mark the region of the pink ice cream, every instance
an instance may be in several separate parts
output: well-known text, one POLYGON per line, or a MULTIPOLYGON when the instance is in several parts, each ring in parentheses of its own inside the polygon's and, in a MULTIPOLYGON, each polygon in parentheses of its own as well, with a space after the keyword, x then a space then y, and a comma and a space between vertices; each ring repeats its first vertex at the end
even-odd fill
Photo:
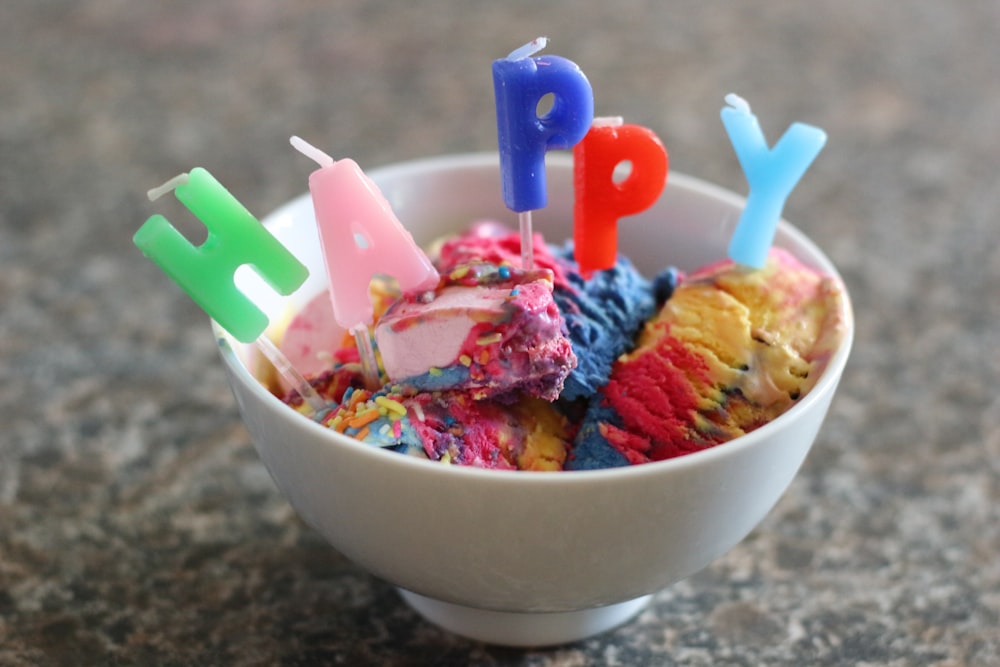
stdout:
MULTIPOLYGON (((336 321, 329 292, 324 290, 308 301, 305 306, 293 314, 280 334, 281 349, 293 367, 307 377, 313 377, 344 364, 354 364, 360 366, 359 356, 353 336, 343 330, 336 321)), ((370 283, 369 294, 376 322, 383 315, 387 308, 399 298, 400 291, 393 281, 378 276, 370 283)), ((273 382, 281 385, 283 389, 289 389, 282 380, 274 377, 273 382)))
POLYGON ((528 271, 483 262, 459 265, 444 276, 435 292, 405 295, 389 308, 375 328, 375 337, 386 374, 391 382, 420 391, 466 391, 474 401, 489 397, 509 400, 518 393, 553 401, 559 396, 564 379, 577 363, 552 294, 552 273, 547 270, 528 271))

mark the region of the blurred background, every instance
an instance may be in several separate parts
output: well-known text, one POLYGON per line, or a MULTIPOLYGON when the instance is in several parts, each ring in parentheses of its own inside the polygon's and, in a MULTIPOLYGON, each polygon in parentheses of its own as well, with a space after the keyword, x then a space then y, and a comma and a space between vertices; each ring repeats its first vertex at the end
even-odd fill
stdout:
POLYGON ((1000 354, 1000 241, 998 231, 1000 5, 992 1, 879 3, 845 0, 808 3, 626 0, 615 2, 351 2, 7 0, 0 9, 0 612, 0 662, 7 664, 371 664, 608 665, 1000 664, 1000 489, 1000 354), (431 155, 496 149, 490 62, 539 35, 550 37, 548 52, 575 60, 591 79, 598 115, 619 115, 657 131, 670 153, 671 168, 746 193, 746 184, 718 115, 726 92, 749 100, 771 143, 795 120, 823 127, 830 141, 788 200, 785 215, 821 245, 839 266, 852 293, 858 324, 854 355, 821 437, 793 487, 761 527, 711 568, 667 590, 631 625, 576 645, 544 651, 505 651, 450 637, 417 618, 388 587, 334 553, 294 516, 260 465, 235 410, 204 314, 133 247, 130 236, 150 214, 170 209, 145 199, 145 191, 194 166, 206 167, 259 217, 304 191, 312 165, 287 144, 296 133, 336 157, 352 157, 364 168, 431 155))

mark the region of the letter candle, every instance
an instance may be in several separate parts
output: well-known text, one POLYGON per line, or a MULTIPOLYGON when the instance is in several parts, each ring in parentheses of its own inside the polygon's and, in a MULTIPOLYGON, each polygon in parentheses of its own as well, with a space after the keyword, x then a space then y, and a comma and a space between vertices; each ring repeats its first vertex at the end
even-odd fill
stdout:
POLYGON ((825 144, 828 135, 820 128, 800 123, 792 124, 771 150, 769 149, 757 119, 751 112, 749 104, 739 96, 731 93, 724 98, 728 106, 721 110, 721 117, 734 148, 749 185, 747 200, 729 245, 729 256, 734 262, 754 268, 761 268, 766 260, 786 199, 825 144))
POLYGON ((382 193, 353 160, 342 159, 335 162, 330 156, 298 137, 290 138, 292 146, 320 165, 308 178, 327 272, 334 315, 339 325, 353 334, 359 350, 366 382, 373 390, 381 384, 369 329, 373 322, 373 309, 369 292, 371 280, 377 273, 395 277, 403 291, 425 291, 435 289, 440 279, 437 271, 395 215, 382 193))
POLYGON ((201 246, 194 246, 162 215, 152 215, 133 236, 134 244, 189 295, 198 305, 224 329, 243 343, 255 343, 258 349, 316 413, 320 417, 329 406, 264 333, 270 320, 235 284, 234 275, 239 266, 248 265, 278 293, 286 297, 300 287, 308 276, 308 270, 230 193, 204 168, 195 168, 148 192, 149 200, 154 201, 167 192, 173 191, 177 199, 206 226, 209 234, 201 246))
POLYGON ((589 81, 576 64, 558 56, 531 57, 547 45, 547 38, 540 37, 511 52, 506 58, 495 60, 492 65, 497 119, 502 191, 505 205, 518 214, 523 268, 534 268, 531 211, 547 206, 544 154, 551 149, 569 149, 585 136, 593 118, 593 93, 589 81), (554 97, 552 107, 544 116, 538 117, 538 104, 549 93, 554 97))
POLYGON ((595 118, 589 133, 574 147, 574 256, 584 277, 594 270, 610 268, 615 264, 617 252, 617 226, 620 218, 646 209, 658 199, 665 185, 668 171, 668 155, 660 139, 648 128, 624 123, 621 117, 595 118), (631 164, 631 171, 621 181, 615 178, 615 169, 624 163, 631 164))

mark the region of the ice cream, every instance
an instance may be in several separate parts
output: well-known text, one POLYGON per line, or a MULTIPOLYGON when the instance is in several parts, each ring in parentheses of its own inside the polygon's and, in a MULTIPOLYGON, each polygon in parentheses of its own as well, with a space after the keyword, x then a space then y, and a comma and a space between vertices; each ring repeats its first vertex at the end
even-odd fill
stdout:
MULTIPOLYGON (((570 401, 589 397, 606 381, 612 362, 630 348, 640 327, 669 295, 677 281, 676 271, 667 268, 651 281, 643 277, 626 257, 619 257, 617 263, 608 270, 596 272, 584 280, 573 258, 573 246, 568 243, 560 247, 549 247, 540 234, 535 234, 535 265, 552 272, 554 301, 563 320, 576 357, 576 365, 569 371, 558 397, 570 401)), ((440 243, 435 252, 439 269, 444 273, 474 261, 484 261, 500 266, 517 266, 520 262, 520 236, 497 223, 481 222, 474 225, 465 233, 440 243)))
POLYGON ((336 408, 322 418, 321 423, 332 429, 372 445, 441 462, 495 469, 560 470, 565 462, 571 439, 570 424, 550 402, 527 396, 514 397, 512 403, 501 403, 490 399, 476 400, 466 391, 412 393, 395 385, 388 385, 373 393, 357 386, 361 377, 328 372, 325 387, 342 392, 336 408))
POLYGON ((647 323, 634 350, 617 360, 608 380, 588 409, 567 465, 569 469, 603 468, 665 459, 717 445, 754 430, 785 412, 811 388, 839 343, 844 331, 842 289, 835 280, 818 274, 784 250, 772 249, 762 270, 749 270, 724 261, 698 270, 684 280, 654 319, 647 323))
POLYGON ((555 253, 568 267, 566 284, 555 288, 555 299, 566 322, 569 336, 578 360, 577 366, 568 376, 559 398, 566 401, 588 399, 606 382, 614 359, 633 347, 635 335, 642 325, 673 292, 679 277, 676 269, 666 268, 650 282, 638 272, 627 258, 620 256, 612 268, 595 273, 586 279, 576 270, 572 258, 572 244, 566 244, 555 253))
POLYGON ((379 320, 375 328, 375 338, 388 380, 417 391, 464 391, 473 400, 492 398, 512 403, 520 394, 553 401, 559 396, 565 377, 577 363, 552 293, 552 272, 546 269, 526 271, 507 265, 477 260, 455 266, 443 275, 437 288, 431 292, 407 294, 398 299, 379 320))
POLYGON ((327 368, 313 376, 313 385, 336 407, 320 420, 329 427, 371 445, 453 464, 503 469, 547 470, 604 468, 660 460, 714 446, 755 429, 786 411, 810 389, 843 335, 843 292, 838 282, 803 265, 789 253, 774 248, 763 270, 751 270, 720 261, 683 277, 670 268, 647 280, 622 256, 613 268, 585 277, 576 269, 571 246, 549 246, 536 234, 536 270, 520 271, 518 234, 494 224, 480 222, 461 235, 440 242, 429 252, 443 278, 436 290, 393 297, 392 289, 377 288, 375 337, 385 372, 383 388, 373 392, 364 389, 351 337, 323 335, 321 309, 312 303, 291 320, 282 347, 288 352, 322 359, 327 368))
MULTIPOLYGON (((352 336, 339 327, 335 318, 329 293, 325 290, 311 298, 302 309, 289 315, 285 324, 277 327, 282 342, 281 348, 291 365, 307 376, 316 376, 334 367, 347 363, 359 363, 359 355, 352 336)), ((377 275, 371 282, 369 292, 376 322, 400 296, 400 291, 394 281, 377 275)), ((279 379, 275 377, 274 382, 279 383, 279 379)))

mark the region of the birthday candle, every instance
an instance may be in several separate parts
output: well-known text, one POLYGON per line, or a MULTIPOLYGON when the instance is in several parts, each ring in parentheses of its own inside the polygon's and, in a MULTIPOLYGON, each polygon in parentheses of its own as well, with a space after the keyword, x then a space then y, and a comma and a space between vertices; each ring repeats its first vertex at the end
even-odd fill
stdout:
POLYGON ((764 266, 786 199, 825 144, 828 135, 820 128, 800 123, 792 124, 771 150, 769 149, 757 119, 752 113, 746 101, 733 93, 725 97, 728 106, 722 108, 721 117, 734 148, 749 185, 747 200, 729 245, 729 256, 734 262, 755 268, 764 266))
POLYGON ((182 288, 205 312, 234 337, 244 343, 254 343, 319 417, 326 411, 326 403, 274 344, 263 333, 269 322, 267 317, 235 284, 235 272, 240 266, 248 265, 281 295, 290 295, 308 278, 308 270, 230 193, 205 169, 195 168, 148 192, 151 201, 172 190, 179 201, 205 225, 209 234, 201 246, 194 246, 162 215, 151 216, 133 236, 134 244, 182 288))
POLYGON ((595 119, 589 132, 574 148, 574 256, 583 275, 588 275, 591 271, 609 268, 615 264, 617 252, 617 225, 621 217, 635 214, 651 206, 664 190, 668 169, 668 155, 660 139, 649 128, 624 123, 620 117, 595 119), (632 168, 625 179, 616 180, 615 169, 623 163, 628 163, 632 168))
POLYGON ((308 278, 308 270, 230 193, 204 168, 195 168, 149 193, 152 199, 172 188, 176 197, 208 230, 207 239, 199 246, 194 246, 162 215, 152 215, 132 237, 135 245, 181 287, 206 312, 237 339, 246 343, 254 341, 268 326, 268 318, 235 284, 234 275, 239 266, 248 265, 280 295, 290 295, 308 278))
POLYGON ((433 290, 439 282, 439 274, 395 215, 382 193, 353 160, 342 159, 335 162, 331 157, 298 137, 291 137, 291 144, 320 165, 308 178, 327 272, 334 315, 340 325, 354 334, 369 385, 377 384, 377 373, 368 328, 374 321, 369 289, 372 278, 378 273, 395 278, 404 292, 433 290))
POLYGON ((321 166, 309 176, 309 187, 312 195, 328 276, 335 318, 342 327, 349 329, 359 324, 369 325, 373 324, 373 309, 369 293, 370 280, 377 274, 389 275, 396 279, 403 291, 422 291, 434 289, 439 281, 439 274, 402 224, 379 189, 352 159, 336 160, 297 137, 290 140, 296 148, 316 161, 321 166))
POLYGON ((569 149, 585 136, 593 117, 593 93, 589 81, 576 64, 559 56, 532 56, 547 45, 547 39, 542 37, 532 41, 492 64, 498 132, 502 193, 505 204, 510 210, 519 213, 523 263, 527 269, 533 266, 531 247, 531 211, 547 206, 547 197, 544 160, 546 151, 554 149, 569 149), (551 93, 553 99, 552 108, 540 118, 537 109, 542 98, 551 93))

